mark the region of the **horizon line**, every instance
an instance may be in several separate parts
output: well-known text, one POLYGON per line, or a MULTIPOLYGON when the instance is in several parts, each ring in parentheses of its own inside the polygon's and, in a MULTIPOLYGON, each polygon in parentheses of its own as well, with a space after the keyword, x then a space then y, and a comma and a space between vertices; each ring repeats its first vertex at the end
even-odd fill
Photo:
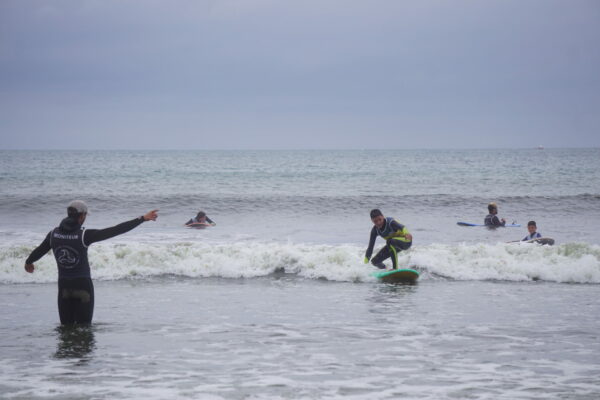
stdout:
POLYGON ((179 151, 183 152, 202 151, 410 151, 433 150, 523 150, 570 149, 600 149, 600 146, 580 146, 563 147, 529 146, 527 147, 446 147, 424 148, 419 147, 411 148, 310 148, 203 148, 165 148, 161 149, 155 148, 0 148, 0 151, 179 151))

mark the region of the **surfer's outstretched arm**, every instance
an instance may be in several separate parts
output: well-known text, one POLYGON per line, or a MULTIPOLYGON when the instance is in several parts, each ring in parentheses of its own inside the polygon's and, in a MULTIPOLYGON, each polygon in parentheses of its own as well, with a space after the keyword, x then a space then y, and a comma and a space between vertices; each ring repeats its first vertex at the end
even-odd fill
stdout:
POLYGON ((129 221, 124 222, 115 226, 103 229, 90 229, 85 231, 84 240, 87 247, 93 243, 105 240, 127 232, 138 226, 143 222, 151 220, 153 221, 157 219, 157 210, 153 210, 144 215, 129 221))
POLYGON ((49 232, 44 240, 41 244, 32 251, 25 262, 25 270, 31 274, 34 270, 34 265, 33 263, 37 261, 43 257, 47 252, 51 250, 50 241, 50 236, 51 232, 49 232))

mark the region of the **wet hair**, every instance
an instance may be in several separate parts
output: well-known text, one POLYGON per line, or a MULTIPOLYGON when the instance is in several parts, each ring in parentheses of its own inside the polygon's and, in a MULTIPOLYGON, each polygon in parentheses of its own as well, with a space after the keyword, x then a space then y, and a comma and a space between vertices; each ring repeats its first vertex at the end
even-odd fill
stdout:
POLYGON ((537 228, 536 222, 534 221, 529 221, 527 225, 528 226, 536 226, 537 228))
POLYGON ((72 207, 68 207, 67 209, 67 213, 68 217, 75 218, 79 218, 79 217, 81 214, 76 208, 72 207))
POLYGON ((371 219, 372 219, 378 216, 383 216, 382 212, 378 209, 373 209, 370 211, 370 215, 371 219))
POLYGON ((497 205, 495 203, 492 203, 488 204, 488 209, 489 213, 492 213, 493 210, 496 210, 497 212, 497 205))
POLYGON ((197 214, 196 218, 201 218, 206 216, 206 213, 202 211, 199 211, 197 214))

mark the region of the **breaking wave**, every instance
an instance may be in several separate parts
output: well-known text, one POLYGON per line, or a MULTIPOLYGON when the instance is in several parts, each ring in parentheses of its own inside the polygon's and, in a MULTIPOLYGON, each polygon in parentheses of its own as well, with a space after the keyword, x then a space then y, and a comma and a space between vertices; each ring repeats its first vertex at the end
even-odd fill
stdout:
MULTIPOLYGON (((279 273, 294 274, 302 278, 352 282, 373 282, 374 267, 363 264, 364 248, 353 245, 315 245, 267 242, 247 242, 231 244, 213 244, 175 241, 155 243, 95 244, 88 251, 94 279, 105 280, 138 279, 169 275, 193 278, 253 278, 279 273)), ((484 244, 461 244, 457 245, 435 244, 415 247, 400 254, 399 262, 401 266, 417 269, 422 273, 421 280, 440 279, 460 280, 543 281, 567 283, 600 283, 600 246, 583 243, 567 243, 556 246, 543 246, 532 244, 499 244, 494 245, 484 244)), ((27 274, 23 268, 24 261, 33 248, 26 246, 8 246, 0 249, 0 284, 53 282, 57 280, 56 266, 53 257, 49 254, 37 262, 35 274, 27 274)))

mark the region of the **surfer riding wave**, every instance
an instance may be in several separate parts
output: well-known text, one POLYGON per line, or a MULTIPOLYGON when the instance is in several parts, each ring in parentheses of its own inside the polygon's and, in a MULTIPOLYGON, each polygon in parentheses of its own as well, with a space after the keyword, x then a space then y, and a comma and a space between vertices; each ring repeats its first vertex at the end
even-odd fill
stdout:
POLYGON ((371 231, 369 245, 365 255, 364 263, 368 263, 370 259, 371 263, 378 268, 385 270, 386 266, 383 261, 391 257, 392 259, 393 269, 397 269, 397 252, 409 249, 412 244, 412 236, 404 225, 401 224, 393 218, 389 217, 386 218, 379 209, 373 209, 369 214, 374 225, 371 231), (371 259, 374 247, 378 235, 386 240, 386 245, 371 259))

